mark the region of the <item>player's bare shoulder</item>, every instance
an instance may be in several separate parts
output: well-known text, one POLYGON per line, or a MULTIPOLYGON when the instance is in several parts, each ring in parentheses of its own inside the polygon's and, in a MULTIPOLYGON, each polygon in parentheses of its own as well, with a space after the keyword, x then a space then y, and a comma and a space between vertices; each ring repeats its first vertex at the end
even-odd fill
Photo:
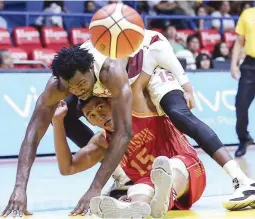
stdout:
POLYGON ((43 93, 44 99, 45 100, 47 104, 51 105, 57 103, 65 98, 70 95, 70 93, 63 85, 57 77, 53 76, 51 76, 51 77, 48 81, 45 89, 43 93))
POLYGON ((116 79, 125 78, 127 77, 126 67, 128 62, 128 58, 116 59, 107 58, 104 62, 101 68, 99 76, 100 77, 100 81, 104 84, 108 84, 111 81, 115 81, 116 84, 116 79))

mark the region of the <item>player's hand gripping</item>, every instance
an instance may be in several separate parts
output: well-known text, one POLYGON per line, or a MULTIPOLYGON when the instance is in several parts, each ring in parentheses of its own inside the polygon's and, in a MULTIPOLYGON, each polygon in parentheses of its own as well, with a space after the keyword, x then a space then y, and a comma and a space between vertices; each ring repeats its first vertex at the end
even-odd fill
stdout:
POLYGON ((187 103, 187 105, 189 109, 193 109, 195 106, 195 102, 193 94, 192 94, 188 92, 184 92, 184 97, 187 103))
POLYGON ((68 109, 67 105, 65 101, 60 101, 56 110, 53 117, 53 120, 60 120, 64 119, 65 115, 66 116, 68 109))
POLYGON ((69 216, 85 215, 88 211, 90 206, 90 201, 93 197, 100 196, 101 192, 101 190, 93 189, 89 189, 82 197, 75 208, 72 212, 70 212, 69 216))
POLYGON ((3 211, 1 216, 6 217, 12 213, 13 213, 13 217, 19 216, 21 217, 24 215, 32 215, 32 213, 28 212, 27 209, 27 197, 25 189, 15 188, 11 196, 8 204, 4 211, 3 211))

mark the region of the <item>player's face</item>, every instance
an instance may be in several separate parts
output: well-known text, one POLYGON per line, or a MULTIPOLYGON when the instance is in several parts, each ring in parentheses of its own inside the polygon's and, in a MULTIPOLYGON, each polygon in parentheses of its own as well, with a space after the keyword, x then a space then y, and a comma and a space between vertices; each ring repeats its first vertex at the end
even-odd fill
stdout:
POLYGON ((91 71, 84 73, 79 72, 81 71, 76 71, 76 72, 73 78, 68 81, 65 80, 61 78, 60 80, 64 85, 70 92, 78 97, 83 100, 85 100, 91 96, 93 95, 93 88, 95 81, 95 77, 93 72, 91 69, 91 71))
POLYGON ((112 115, 111 104, 109 103, 107 98, 103 98, 95 97, 87 104, 85 106, 82 110, 83 114, 92 125, 97 126, 101 128, 109 131, 113 131, 113 126, 112 115))

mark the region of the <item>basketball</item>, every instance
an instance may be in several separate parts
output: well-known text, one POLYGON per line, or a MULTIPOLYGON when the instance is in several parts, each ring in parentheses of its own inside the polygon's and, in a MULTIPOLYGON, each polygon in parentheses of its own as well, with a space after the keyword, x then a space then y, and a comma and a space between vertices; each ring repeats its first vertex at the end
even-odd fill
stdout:
POLYGON ((144 37, 144 24, 142 19, 140 15, 132 8, 128 6, 121 3, 115 3, 106 6, 98 10, 94 15, 90 23, 89 29, 90 29, 92 43, 97 50, 104 55, 114 59, 119 58, 127 57, 138 49, 142 42, 144 37))

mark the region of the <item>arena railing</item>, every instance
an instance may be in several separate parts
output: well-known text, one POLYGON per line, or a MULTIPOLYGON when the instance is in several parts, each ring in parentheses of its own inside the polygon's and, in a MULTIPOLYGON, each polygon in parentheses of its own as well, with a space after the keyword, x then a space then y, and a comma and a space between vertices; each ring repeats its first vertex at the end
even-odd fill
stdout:
MULTIPOLYGON (((202 16, 198 16, 178 15, 157 15, 153 16, 149 15, 142 15, 143 17, 144 22, 146 29, 148 26, 148 21, 151 20, 158 20, 162 19, 169 20, 186 20, 190 22, 194 27, 194 22, 197 20, 203 19, 208 20, 216 20, 214 19, 220 20, 221 24, 220 33, 222 34, 224 31, 223 20, 228 20, 232 19, 236 21, 238 20, 239 16, 223 17, 202 16)), ((90 20, 91 19, 93 15, 88 13, 58 13, 60 14, 41 12, 27 12, 7 11, 2 11, 1 10, 0 15, 9 16, 24 16, 25 18, 25 26, 27 26, 31 25, 30 20, 31 17, 42 16, 60 16, 64 18, 69 18, 67 17, 74 18, 83 18, 84 22, 89 19, 90 20)))

